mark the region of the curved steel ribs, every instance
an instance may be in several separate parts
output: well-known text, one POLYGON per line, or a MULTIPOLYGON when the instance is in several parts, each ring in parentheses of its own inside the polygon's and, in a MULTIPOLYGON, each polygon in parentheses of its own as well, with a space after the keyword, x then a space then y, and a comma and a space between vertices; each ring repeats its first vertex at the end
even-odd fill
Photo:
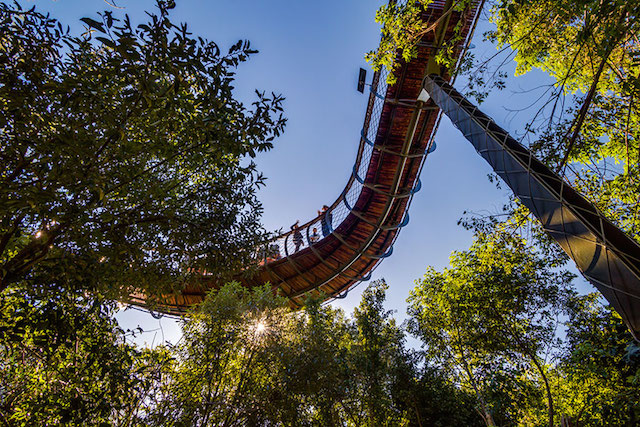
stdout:
MULTIPOLYGON (((428 152, 436 146, 430 144, 440 115, 435 106, 427 106, 420 97, 423 79, 434 65, 434 56, 443 42, 453 39, 457 40, 455 55, 459 57, 467 43, 478 12, 478 2, 474 1, 464 12, 453 11, 453 1, 433 1, 423 13, 424 21, 434 29, 424 36, 419 44, 417 57, 408 63, 403 63, 397 72, 397 83, 387 87, 385 72, 375 73, 372 85, 356 160, 352 174, 340 196, 329 208, 330 217, 317 217, 298 228, 303 239, 291 232, 283 234, 261 252, 262 264, 252 277, 237 276, 238 280, 249 287, 269 282, 291 300, 291 304, 298 307, 310 293, 321 293, 328 298, 342 297, 355 284, 368 278, 371 272, 381 260, 391 254, 393 244, 401 227, 407 224, 409 218, 407 213, 413 194, 420 189, 419 175, 428 152), (321 237, 315 241, 314 228, 321 237), (462 22, 461 30, 454 27, 462 22)), ((157 309, 172 314, 181 314, 189 307, 202 301, 208 289, 220 284, 205 281, 201 284, 188 287, 178 294, 166 296, 157 309)), ((136 305, 147 306, 145 295, 132 295, 129 302, 136 305)))

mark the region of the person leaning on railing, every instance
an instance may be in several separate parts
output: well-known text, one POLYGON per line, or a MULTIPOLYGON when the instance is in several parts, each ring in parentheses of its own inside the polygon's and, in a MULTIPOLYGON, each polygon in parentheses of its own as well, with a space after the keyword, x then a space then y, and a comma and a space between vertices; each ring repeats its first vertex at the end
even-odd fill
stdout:
POLYGON ((317 227, 316 229, 315 227, 311 230, 313 230, 312 234, 308 237, 309 243, 309 245, 316 243, 320 238, 320 236, 318 233, 317 227))

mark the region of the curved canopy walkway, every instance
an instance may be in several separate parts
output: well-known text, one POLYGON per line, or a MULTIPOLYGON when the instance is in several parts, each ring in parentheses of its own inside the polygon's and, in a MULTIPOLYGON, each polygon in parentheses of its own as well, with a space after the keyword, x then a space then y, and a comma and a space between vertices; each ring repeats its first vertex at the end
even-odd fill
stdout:
MULTIPOLYGON (((434 58, 439 46, 456 36, 460 36, 455 51, 456 57, 460 57, 469 40, 478 12, 478 2, 474 2, 464 12, 452 11, 453 1, 433 1, 423 15, 423 19, 434 28, 424 36, 419 44, 417 57, 408 63, 403 63, 397 72, 397 83, 390 87, 386 83, 386 72, 375 72, 373 79, 356 159, 351 175, 343 191, 324 213, 293 230, 280 236, 259 253, 261 266, 252 277, 237 276, 238 280, 249 287, 270 282, 298 307, 310 293, 321 293, 331 298, 342 298, 353 285, 370 277, 372 271, 383 258, 390 256, 400 229, 409 222, 408 210, 412 197, 421 187, 419 176, 428 153, 436 149, 432 138, 437 126, 440 111, 432 104, 426 106, 422 89, 424 77, 434 70, 434 58), (459 32, 455 28, 460 22, 463 26, 459 32)), ((158 309, 170 314, 181 314, 189 307, 202 301, 208 288, 200 285, 186 288, 179 294, 167 296, 158 309)), ((146 306, 144 295, 133 295, 130 300, 132 304, 146 306)))
MULTIPOLYGON (((459 59, 468 41, 479 10, 475 1, 464 14, 450 10, 452 3, 435 1, 424 13, 424 20, 435 29, 425 35, 419 44, 417 58, 401 66, 396 84, 387 87, 384 72, 374 75, 357 157, 350 179, 338 199, 319 216, 296 229, 280 236, 260 253, 261 267, 249 278, 239 276, 238 280, 250 287, 270 282, 289 298, 293 306, 299 306, 307 295, 320 292, 329 298, 341 298, 355 283, 367 279, 378 263, 392 253, 393 244, 401 228, 409 222, 408 210, 412 197, 420 188, 419 175, 427 156, 436 147, 433 138, 441 112, 445 113, 520 199, 541 222, 546 232, 558 242, 583 274, 603 295, 621 316, 635 337, 640 337, 640 245, 613 224, 591 203, 457 92, 447 82, 449 76, 441 74, 433 59, 438 47, 454 36, 454 27, 460 23, 462 29, 455 54, 459 59)), ((208 286, 186 288, 181 294, 167 296, 159 309, 172 314, 180 314, 187 308, 202 301, 208 286)), ((132 304, 145 305, 144 296, 132 296, 132 304)))

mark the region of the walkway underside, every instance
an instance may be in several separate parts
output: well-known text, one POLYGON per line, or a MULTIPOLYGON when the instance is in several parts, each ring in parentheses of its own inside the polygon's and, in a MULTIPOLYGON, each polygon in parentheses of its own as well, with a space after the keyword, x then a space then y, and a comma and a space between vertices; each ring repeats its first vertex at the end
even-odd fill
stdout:
MULTIPOLYGON (((474 2, 466 12, 447 13, 453 2, 434 1, 423 15, 425 23, 437 23, 435 30, 427 34, 419 44, 417 58, 401 66, 396 85, 386 87, 384 74, 375 73, 353 173, 341 195, 329 208, 332 219, 318 217, 301 226, 297 233, 291 232, 282 235, 260 252, 261 265, 251 277, 238 276, 237 280, 250 287, 270 283, 290 299, 292 306, 300 306, 308 295, 319 292, 326 299, 343 297, 352 285, 367 278, 380 260, 389 255, 400 228, 408 222, 408 209, 413 195, 420 187, 418 178, 428 152, 435 148, 432 138, 438 123, 441 108, 495 171, 539 220, 544 228, 575 262, 578 268, 618 312, 636 337, 640 337, 640 245, 611 223, 587 200, 450 86, 446 75, 431 74, 437 70, 433 58, 439 46, 454 35, 454 28, 460 21, 464 24, 455 55, 461 54, 477 17, 478 3, 474 2), (325 231, 326 237, 317 240, 311 233, 314 228, 325 231)), ((204 277, 200 284, 187 288, 181 294, 168 295, 157 308, 167 313, 182 314, 187 308, 202 301, 208 290, 221 284, 204 277)), ((143 295, 134 295, 129 302, 146 307, 147 301, 143 295)))
POLYGON ((474 106, 441 78, 435 75, 426 78, 424 86, 434 102, 445 113, 522 202, 540 221, 545 231, 551 235, 574 261, 581 272, 603 295, 621 316, 636 338, 640 337, 640 245, 609 221, 596 207, 577 192, 565 181, 474 106))
MULTIPOLYGON (((236 279, 250 287, 269 282, 291 300, 292 306, 299 306, 311 293, 319 293, 328 299, 344 296, 351 286, 367 277, 380 260, 389 255, 400 228, 408 222, 407 212, 412 196, 419 188, 418 178, 431 143, 439 115, 437 108, 418 99, 421 93, 423 81, 430 67, 433 73, 433 60, 438 46, 454 37, 454 28, 459 22, 463 23, 456 54, 461 54, 477 15, 478 3, 474 2, 465 12, 446 13, 454 2, 434 1, 422 16, 428 24, 437 23, 435 30, 425 35, 418 47, 417 57, 409 63, 404 63, 397 72, 397 83, 387 87, 384 74, 376 73, 374 76, 357 157, 352 175, 340 196, 329 208, 332 218, 331 233, 314 243, 312 237, 313 229, 322 230, 323 226, 320 216, 299 227, 303 244, 296 249, 296 238, 292 232, 284 234, 262 251, 262 264, 251 278, 240 275, 236 279)), ((200 285, 189 287, 179 294, 167 296, 156 309, 171 314, 180 314, 193 305, 202 301, 207 290, 220 284, 205 279, 200 285)), ((133 295, 130 300, 132 304, 146 306, 144 295, 133 295)))

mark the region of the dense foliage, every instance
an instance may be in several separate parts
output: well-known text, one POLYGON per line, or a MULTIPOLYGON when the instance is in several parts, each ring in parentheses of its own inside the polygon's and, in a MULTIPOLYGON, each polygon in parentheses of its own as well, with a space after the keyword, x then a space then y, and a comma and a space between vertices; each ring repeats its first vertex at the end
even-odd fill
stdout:
POLYGON ((408 329, 423 344, 422 350, 410 350, 405 346, 406 332, 383 307, 387 286, 382 280, 369 285, 352 317, 312 299, 302 311, 293 311, 266 286, 249 291, 234 282, 210 294, 202 306, 182 321, 183 337, 177 344, 140 349, 127 342, 132 332, 119 329, 110 316, 113 308, 99 300, 59 293, 46 302, 5 290, 0 300, 0 419, 8 426, 47 425, 284 425, 335 426, 566 425, 621 425, 640 416, 640 352, 618 316, 601 305, 593 295, 577 296, 569 286, 567 274, 537 265, 542 259, 516 239, 479 236, 471 250, 454 254, 450 268, 440 272, 430 269, 411 295, 408 329), (555 328, 566 328, 566 339, 560 341, 555 328))
POLYGON ((390 71, 387 77, 388 84, 395 84, 397 77, 397 71, 401 61, 409 62, 417 56, 417 46, 421 39, 432 32, 435 48, 434 64, 442 67, 443 72, 453 72, 458 61, 456 47, 462 40, 461 31, 466 18, 459 20, 454 29, 452 38, 446 39, 443 29, 447 26, 452 13, 460 14, 464 17, 473 12, 471 0, 458 0, 450 4, 450 9, 434 20, 429 20, 430 16, 425 12, 432 0, 408 0, 404 1, 390 1, 379 8, 376 15, 376 21, 381 25, 382 37, 378 48, 368 53, 365 58, 377 69, 384 67, 390 71))
MULTIPOLYGON (((473 393, 487 425, 620 425, 635 420, 640 413, 640 394, 637 390, 640 361, 637 345, 617 314, 602 306, 596 294, 579 295, 571 283, 574 276, 562 268, 566 260, 534 225, 529 242, 518 235, 519 223, 512 218, 504 222, 475 219, 465 223, 476 230, 475 242, 467 251, 453 252, 449 267, 440 272, 430 268, 409 297, 409 331, 421 338, 425 349, 425 362, 441 369, 465 390, 473 393)), ((526 212, 519 211, 520 219, 526 219, 526 212)))
MULTIPOLYGON (((457 71, 467 74, 469 84, 468 93, 482 102, 492 89, 504 90, 509 83, 518 85, 503 69, 515 60, 515 75, 522 75, 534 70, 543 70, 551 79, 551 83, 528 89, 532 93, 527 101, 538 109, 523 120, 523 127, 514 131, 526 134, 534 151, 549 165, 565 174, 572 184, 608 215, 613 221, 633 237, 640 240, 640 191, 640 149, 638 131, 640 120, 640 46, 638 39, 640 7, 637 2, 619 1, 525 0, 503 0, 486 3, 493 25, 484 36, 500 50, 488 59, 475 60, 472 54, 466 56, 457 71)), ((392 84, 399 61, 415 58, 419 40, 437 27, 424 23, 424 11, 431 1, 410 0, 389 3, 380 7, 376 19, 382 26, 383 37, 379 48, 366 56, 375 67, 385 66, 391 71, 389 79, 392 84)), ((450 72, 454 72, 451 49, 460 37, 439 41, 442 45, 433 59, 450 72)), ((471 4, 466 0, 451 3, 451 11, 465 12, 471 4)), ((509 110, 518 109, 522 106, 505 105, 509 110)))
POLYGON ((239 42, 224 54, 215 43, 192 36, 185 25, 175 25, 170 19, 171 4, 160 1, 148 22, 135 26, 127 16, 118 18, 109 10, 97 19, 83 18, 88 32, 75 37, 59 22, 32 9, 0 3, 0 290, 18 282, 29 287, 44 282, 65 286, 82 281, 82 286, 118 296, 139 288, 150 294, 183 283, 191 273, 204 271, 222 278, 249 265, 252 250, 265 235, 258 220, 262 209, 254 190, 264 181, 248 158, 272 147, 272 141, 284 128, 280 97, 258 93, 250 109, 233 97, 234 69, 254 52, 248 42, 239 42))
MULTIPOLYGON (((205 270, 222 278, 247 263, 252 247, 262 238, 255 189, 261 180, 253 164, 242 160, 268 148, 283 127, 279 97, 261 95, 250 110, 232 97, 233 69, 252 53, 248 43, 239 43, 223 56, 215 44, 191 36, 185 28, 169 21, 170 4, 161 2, 148 23, 136 26, 105 11, 99 20, 84 18, 88 33, 73 38, 56 21, 20 6, 0 4, 0 167, 0 422, 5 426, 62 425, 182 426, 187 425, 403 426, 546 425, 576 426, 635 425, 640 413, 640 350, 617 315, 592 295, 577 295, 563 266, 566 258, 518 208, 505 223, 472 219, 464 223, 476 232, 471 248, 452 254, 450 266, 441 271, 429 268, 410 296, 408 323, 399 326, 385 306, 386 282, 371 283, 352 316, 310 299, 303 310, 294 311, 267 285, 249 291, 233 282, 214 292, 182 321, 183 338, 177 343, 142 349, 129 343, 133 331, 123 331, 112 318, 115 307, 111 298, 138 288, 156 292, 205 270), (420 350, 406 348, 407 332, 420 341, 420 350), (528 240, 522 237, 521 223, 530 227, 528 240)), ((627 58, 619 31, 634 31, 635 5, 583 2, 576 11, 563 2, 506 1, 495 7, 499 30, 493 36, 500 43, 512 43, 538 31, 526 23, 540 9, 572 24, 550 28, 567 44, 581 25, 592 30, 581 35, 604 46, 589 53, 596 61, 591 67, 580 48, 566 58, 560 56, 561 44, 545 47, 541 38, 521 52, 521 71, 540 66, 556 77, 566 75, 563 91, 591 89, 565 131, 583 134, 568 150, 569 160, 587 162, 585 152, 626 161, 625 179, 633 180, 630 152, 637 149, 637 140, 630 132, 615 134, 635 121, 634 80, 608 71, 634 66, 627 58), (571 71, 571 62, 581 63, 580 73, 571 71), (593 27, 595 17, 603 18, 603 27, 593 27), (629 109, 609 108, 619 101, 629 109)), ((634 212, 618 179, 593 184, 593 194, 614 212, 634 212)), ((415 14, 423 1, 390 4, 388 22, 415 14)), ((553 156, 550 132, 536 149, 551 163, 562 164, 562 156, 553 156)), ((627 230, 635 230, 630 215, 616 217, 627 230)), ((415 23, 408 49, 425 29, 415 23)), ((634 197, 637 185, 626 191, 634 197)))
POLYGON ((567 330, 567 343, 556 369, 558 374, 562 379, 557 403, 561 405, 568 418, 587 425, 621 425, 637 423, 640 410, 640 348, 637 342, 629 341, 629 334, 617 313, 610 308, 604 308, 593 294, 576 300, 569 306, 570 319, 567 330))
MULTIPOLYGON (((544 356, 553 341, 572 275, 554 269, 557 265, 554 259, 534 251, 519 237, 497 229, 491 234, 480 234, 469 250, 452 254, 449 268, 440 273, 431 268, 411 295, 409 311, 412 316, 409 329, 421 338, 426 345, 431 360, 444 368, 475 393, 488 425, 495 423, 487 395, 503 392, 517 394, 518 378, 525 377, 548 387, 544 356), (500 383, 504 390, 495 390, 496 383, 500 383)), ((507 418, 498 423, 511 422, 518 418, 516 414, 521 407, 503 405, 498 409, 507 418)), ((549 413, 553 414, 552 400, 548 400, 549 413)), ((531 398, 525 389, 520 398, 531 398)))
POLYGON ((125 342, 126 335, 112 318, 113 307, 95 299, 82 296, 71 296, 65 292, 48 293, 46 300, 26 296, 21 290, 10 289, 3 292, 0 299, 0 418, 4 425, 106 425, 117 419, 126 419, 135 411, 149 386, 146 378, 147 368, 154 369, 161 351, 138 350, 125 342))
POLYGON ((481 425, 471 398, 436 370, 423 366, 417 354, 405 348, 403 332, 383 306, 387 285, 377 281, 366 290, 361 303, 350 320, 341 312, 311 300, 303 311, 293 312, 267 286, 250 291, 233 282, 210 295, 202 306, 183 322, 183 337, 177 345, 140 350, 126 342, 127 333, 117 328, 104 304, 93 301, 56 296, 50 303, 38 303, 16 293, 3 293, 0 323, 0 419, 9 426, 82 424, 91 425, 306 425, 312 426, 451 425, 481 425))

